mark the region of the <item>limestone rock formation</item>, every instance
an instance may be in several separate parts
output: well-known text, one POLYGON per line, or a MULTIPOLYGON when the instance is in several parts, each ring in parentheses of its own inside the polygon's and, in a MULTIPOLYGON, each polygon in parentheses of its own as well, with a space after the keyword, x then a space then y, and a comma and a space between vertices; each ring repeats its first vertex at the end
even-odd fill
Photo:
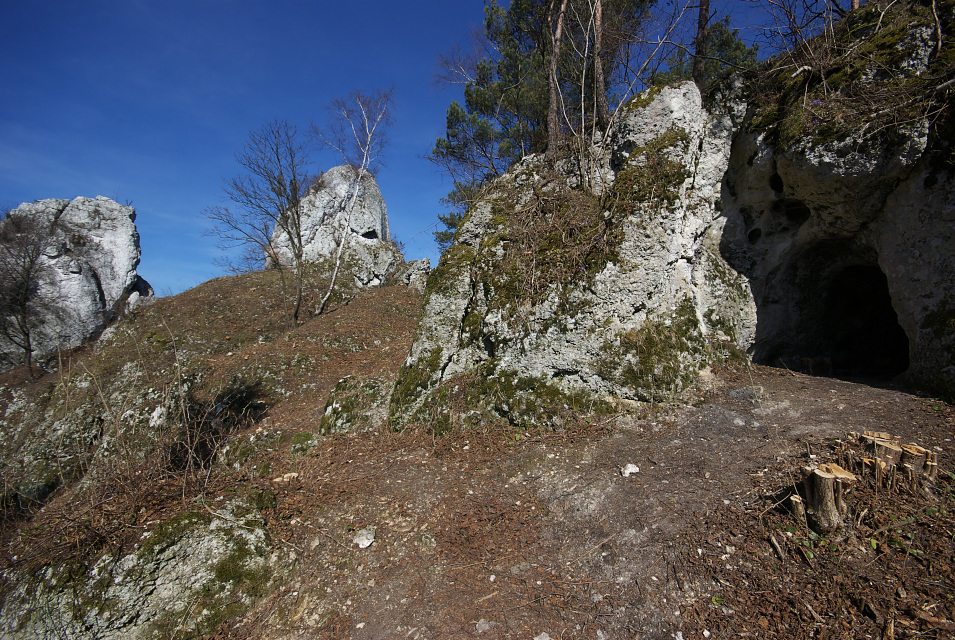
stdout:
MULTIPOLYGON (((734 104, 719 113, 706 112, 695 84, 686 83, 636 98, 619 113, 604 163, 611 171, 599 196, 572 186, 582 182, 569 165, 554 173, 538 158, 528 158, 488 188, 427 283, 424 314, 410 355, 392 396, 392 418, 400 424, 447 405, 444 388, 457 376, 475 373, 490 386, 475 394, 491 401, 493 414, 518 423, 541 420, 543 398, 550 397, 555 411, 571 403, 603 401, 607 396, 628 400, 669 397, 683 389, 707 358, 709 334, 746 344, 755 332, 755 309, 745 281, 719 256, 721 221, 717 207, 721 184, 729 159, 735 119, 741 116, 742 105, 734 104)), ((542 413, 552 420, 554 411, 544 408, 542 413)))
POLYGON ((714 353, 745 349, 758 362, 826 375, 902 376, 912 383, 951 396, 955 389, 955 175, 939 158, 950 152, 924 117, 895 128, 889 135, 850 134, 822 141, 810 132, 782 145, 743 102, 729 100, 712 113, 704 109, 694 84, 688 83, 647 92, 621 107, 597 165, 610 170, 587 191, 572 162, 549 168, 540 158, 528 158, 487 188, 427 283, 424 313, 412 350, 391 398, 392 422, 427 421, 441 429, 469 419, 448 410, 455 389, 464 394, 464 403, 515 423, 559 422, 560 406, 674 397, 714 353))
MULTIPOLYGON (((826 374, 891 377, 898 376, 924 389, 955 398, 955 177, 952 160, 951 66, 949 38, 936 41, 939 16, 949 29, 954 13, 906 15, 904 28, 878 30, 885 13, 871 6, 850 15, 846 37, 856 38, 845 47, 856 69, 853 74, 832 73, 826 87, 812 79, 801 81, 798 92, 781 90, 773 101, 754 100, 748 122, 735 141, 721 196, 726 226, 720 244, 722 255, 747 278, 759 316, 751 348, 755 361, 826 374), (905 87, 894 94, 884 90, 888 86, 905 87), (865 51, 856 62, 850 56, 865 51)), ((782 74, 774 83, 791 87, 794 80, 782 74)))
MULTIPOLYGON (((355 286, 360 288, 380 285, 404 263, 401 252, 391 239, 386 205, 373 176, 367 173, 358 181, 355 167, 343 165, 331 169, 324 173, 303 201, 302 235, 304 259, 311 263, 326 264, 333 260, 343 231, 348 238, 343 259, 346 269, 353 277, 355 286), (358 192, 354 208, 349 209, 356 188, 358 192)), ((276 229, 272 239, 284 264, 292 261, 287 235, 280 229, 276 229)))
MULTIPOLYGON (((9 215, 25 217, 52 230, 44 243, 35 291, 36 298, 43 301, 36 318, 32 338, 35 358, 40 359, 55 354, 57 350, 74 348, 95 337, 119 314, 153 294, 152 287, 136 272, 141 253, 134 209, 101 196, 95 198, 79 197, 72 200, 48 199, 20 205, 9 215)), ((8 368, 23 360, 23 350, 0 336, 0 365, 8 368)))
POLYGON ((104 555, 84 574, 72 574, 70 566, 48 566, 28 576, 20 576, 0 603, 0 637, 45 638, 65 637, 104 640, 141 639, 213 632, 227 611, 241 610, 272 587, 273 576, 290 565, 289 554, 273 547, 267 535, 260 511, 245 497, 220 506, 216 511, 188 511, 166 521, 149 536, 142 538, 130 552, 104 555))

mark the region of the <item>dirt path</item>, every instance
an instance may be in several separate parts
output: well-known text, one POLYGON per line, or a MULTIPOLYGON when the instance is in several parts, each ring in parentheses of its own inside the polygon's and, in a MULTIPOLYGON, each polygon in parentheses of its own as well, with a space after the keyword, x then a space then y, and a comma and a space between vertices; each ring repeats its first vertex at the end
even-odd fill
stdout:
MULTIPOLYGON (((953 485, 947 473, 940 474, 935 502, 912 496, 886 497, 845 536, 821 541, 787 533, 790 517, 772 508, 774 496, 789 485, 800 466, 830 458, 833 441, 851 431, 886 430, 939 451, 940 469, 952 469, 953 412, 949 406, 890 389, 757 367, 746 373, 724 371, 708 380, 709 390, 690 405, 621 416, 583 431, 502 444, 501 434, 472 434, 435 441, 424 433, 369 433, 334 438, 288 466, 300 476, 279 490, 279 505, 271 520, 275 534, 300 551, 298 575, 239 621, 220 631, 221 637, 310 638, 526 638, 883 637, 890 619, 894 637, 949 638, 955 614, 952 578, 953 485), (919 513, 918 535, 899 547, 872 534, 885 519, 910 517, 919 513), (871 577, 897 571, 900 553, 903 572, 889 598, 871 577), (374 526, 375 542, 363 550, 353 543, 357 531, 374 526), (790 553, 781 561, 767 539, 773 531, 790 553), (834 584, 856 595, 832 598, 834 584), (624 476, 627 464, 640 469, 624 476), (802 545, 813 559, 795 551, 802 545)), ((859 489, 855 516, 872 499, 859 489)))

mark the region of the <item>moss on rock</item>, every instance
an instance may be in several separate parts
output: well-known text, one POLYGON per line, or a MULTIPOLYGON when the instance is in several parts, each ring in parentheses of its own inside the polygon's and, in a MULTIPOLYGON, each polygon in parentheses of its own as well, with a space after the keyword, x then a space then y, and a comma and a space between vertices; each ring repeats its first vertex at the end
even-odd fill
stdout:
POLYGON ((384 396, 384 390, 381 382, 373 378, 365 379, 348 376, 338 382, 330 394, 319 427, 320 432, 324 434, 335 433, 359 429, 369 429, 375 426, 373 417, 375 408, 380 405, 384 396))
POLYGON ((694 382, 700 365, 708 359, 709 346, 701 332, 692 300, 684 298, 669 316, 648 320, 639 328, 620 333, 614 340, 607 340, 602 347, 605 357, 595 363, 595 369, 604 378, 629 389, 637 397, 646 401, 667 401, 694 382))

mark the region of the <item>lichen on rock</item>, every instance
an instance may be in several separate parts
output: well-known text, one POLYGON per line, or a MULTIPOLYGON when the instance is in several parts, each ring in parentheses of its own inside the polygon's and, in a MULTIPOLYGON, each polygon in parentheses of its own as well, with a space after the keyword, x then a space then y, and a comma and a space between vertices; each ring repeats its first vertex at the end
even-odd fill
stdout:
MULTIPOLYGON (((706 244, 707 230, 720 224, 717 202, 734 128, 729 112, 708 114, 694 84, 688 83, 659 89, 630 104, 607 138, 613 141, 595 164, 611 168, 611 178, 600 184, 600 193, 588 191, 573 173, 576 162, 549 163, 533 156, 487 187, 427 284, 424 312, 409 359, 398 380, 391 404, 394 424, 437 420, 438 430, 461 423, 447 411, 449 394, 468 375, 496 385, 494 390, 472 396, 468 411, 487 411, 487 417, 521 425, 546 423, 555 417, 547 406, 561 406, 574 398, 658 398, 645 384, 629 385, 617 367, 607 365, 620 354, 608 353, 608 346, 666 315, 657 311, 681 309, 681 324, 702 343, 711 332, 703 313, 715 307, 710 278, 698 272, 720 262, 720 274, 736 273, 706 244), (543 397, 552 391, 563 398, 552 403, 538 402, 543 397)), ((666 384, 670 394, 678 391, 708 357, 696 339, 680 343, 673 356, 682 374, 666 384)), ((732 326, 750 326, 751 300, 742 296, 722 301, 719 316, 732 326)))

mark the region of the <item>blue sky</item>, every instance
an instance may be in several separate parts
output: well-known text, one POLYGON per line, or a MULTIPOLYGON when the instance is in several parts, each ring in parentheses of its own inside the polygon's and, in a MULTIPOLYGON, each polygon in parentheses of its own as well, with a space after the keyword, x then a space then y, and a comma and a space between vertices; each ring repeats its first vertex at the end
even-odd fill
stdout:
MULTIPOLYGON (((238 173, 234 155, 250 131, 277 117, 305 127, 322 119, 326 103, 351 91, 395 87, 395 124, 379 179, 394 235, 406 245, 407 258, 437 257, 430 233, 449 185, 423 157, 443 131, 446 107, 454 95, 433 85, 437 57, 481 24, 483 0, 416 0, 412 2, 299 2, 284 0, 78 0, 60 1, 0 0, 0 88, 0 207, 38 199, 102 195, 135 205, 142 246, 140 273, 161 293, 175 293, 223 273, 212 262, 218 254, 214 238, 204 236, 203 208, 221 203, 221 181, 238 173)), ((334 154, 318 154, 316 170, 338 165, 334 154)))
MULTIPOLYGON (((325 104, 354 90, 395 89, 395 122, 379 183, 388 206, 392 233, 405 244, 406 259, 438 258, 431 234, 450 184, 423 157, 444 132, 445 111, 458 92, 434 86, 437 59, 482 25, 484 0, 337 1, 241 0, 0 0, 0 207, 41 199, 102 195, 135 205, 142 246, 141 273, 160 294, 176 293, 223 273, 212 262, 219 252, 201 212, 222 202, 222 180, 239 173, 234 157, 250 131, 278 117, 303 127, 322 119, 325 104)), ((332 153, 316 156, 316 171, 339 164, 332 153)))

